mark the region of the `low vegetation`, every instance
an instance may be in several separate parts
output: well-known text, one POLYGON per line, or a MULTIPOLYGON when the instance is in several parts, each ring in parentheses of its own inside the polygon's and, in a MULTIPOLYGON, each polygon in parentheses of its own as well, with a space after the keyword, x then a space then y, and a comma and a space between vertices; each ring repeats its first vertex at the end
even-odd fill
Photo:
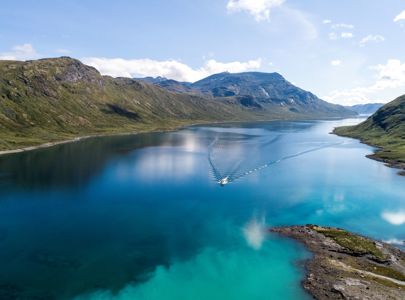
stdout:
POLYGON ((357 255, 365 255, 369 254, 372 255, 378 259, 383 260, 385 259, 385 255, 378 249, 375 243, 368 239, 351 233, 341 229, 332 228, 316 227, 314 225, 313 230, 318 232, 329 238, 333 239, 336 243, 347 250, 352 252, 357 255))
POLYGON ((339 135, 360 139, 363 142, 378 147, 378 149, 375 154, 368 156, 371 158, 385 162, 391 166, 404 169, 401 173, 405 175, 405 94, 384 106, 364 122, 356 126, 349 126, 336 128, 333 132, 339 135))
POLYGON ((304 226, 292 226, 271 228, 271 232, 276 232, 302 242, 313 255, 305 263, 307 274, 306 278, 302 283, 304 288, 316 299, 403 299, 405 287, 405 252, 388 244, 355 234, 339 228, 325 227, 314 225, 306 225, 304 226))

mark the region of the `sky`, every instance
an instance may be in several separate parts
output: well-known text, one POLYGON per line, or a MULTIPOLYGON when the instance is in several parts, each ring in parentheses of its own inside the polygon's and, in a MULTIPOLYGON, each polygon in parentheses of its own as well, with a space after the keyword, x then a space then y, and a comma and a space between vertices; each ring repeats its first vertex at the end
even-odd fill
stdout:
POLYGON ((28 60, 47 57, 70 56, 95 67, 104 75, 132 77, 161 76, 181 81, 193 82, 212 74, 226 71, 233 72, 256 71, 280 73, 292 83, 330 102, 346 105, 373 102, 388 102, 405 93, 405 0, 191 0, 117 0, 113 1, 71 0, 67 1, 53 0, 21 1, 2 0, 0 11, 0 59, 28 60))

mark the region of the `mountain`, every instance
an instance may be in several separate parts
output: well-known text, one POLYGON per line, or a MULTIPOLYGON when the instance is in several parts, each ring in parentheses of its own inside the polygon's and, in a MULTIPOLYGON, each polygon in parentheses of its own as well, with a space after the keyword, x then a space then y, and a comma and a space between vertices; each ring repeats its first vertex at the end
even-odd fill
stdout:
MULTIPOLYGON (((246 72, 244 73, 231 73, 226 72, 213 75, 186 86, 193 92, 199 91, 200 93, 224 102, 238 104, 244 107, 257 111, 268 111, 275 115, 293 117, 289 114, 301 114, 310 117, 318 118, 324 116, 332 117, 347 116, 353 116, 357 114, 348 110, 341 106, 328 103, 320 99, 313 94, 297 87, 288 82, 283 76, 277 73, 246 72)), ((158 81, 157 85, 164 87, 163 83, 158 81)))
POLYGON ((391 166, 404 169, 402 173, 405 176, 405 94, 395 100, 383 106, 375 113, 364 122, 355 126, 336 128, 334 132, 339 135, 351 137, 359 139, 368 144, 374 145, 380 148, 375 154, 368 156, 371 158, 385 162, 391 166))
POLYGON ((146 83, 126 78, 114 78, 100 75, 97 70, 71 58, 63 57, 52 59, 44 59, 24 62, 16 61, 0 61, 0 150, 10 149, 67 139, 86 135, 140 131, 173 128, 194 122, 204 122, 242 120, 254 119, 254 116, 235 106, 223 104, 212 100, 187 94, 176 94, 146 83))
POLYGON ((186 82, 181 82, 163 77, 147 77, 143 78, 136 78, 136 80, 146 82, 163 88, 170 91, 178 93, 189 93, 200 94, 198 90, 194 89, 191 87, 192 83, 186 82))
MULTIPOLYGON (((102 75, 95 69, 69 57, 25 61, 0 61, 0 150, 13 149, 74 138, 89 135, 125 133, 176 128, 183 125, 194 123, 226 121, 243 121, 285 119, 331 118, 349 116, 350 112, 341 107, 328 104, 320 100, 311 94, 295 88, 299 95, 291 96, 288 103, 283 101, 267 103, 261 99, 244 95, 215 98, 201 92, 181 92, 171 91, 156 85, 168 82, 173 86, 178 83, 161 78, 153 84, 143 81, 126 78, 114 78, 102 75), (298 104, 293 103, 299 100, 298 104)), ((183 85, 193 90, 202 83, 183 85)))
POLYGON ((374 113, 385 104, 381 103, 369 103, 367 104, 361 104, 350 106, 346 106, 346 108, 355 112, 359 114, 360 115, 370 115, 374 113))

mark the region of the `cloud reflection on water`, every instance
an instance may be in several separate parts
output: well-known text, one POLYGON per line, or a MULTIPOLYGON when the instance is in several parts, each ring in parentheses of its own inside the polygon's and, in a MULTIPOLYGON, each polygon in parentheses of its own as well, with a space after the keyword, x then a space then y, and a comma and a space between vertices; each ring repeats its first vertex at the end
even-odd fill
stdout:
POLYGON ((265 239, 266 235, 265 221, 263 217, 261 221, 256 218, 252 218, 249 222, 245 224, 242 231, 245 239, 248 245, 252 248, 256 250, 260 250, 265 239))
POLYGON ((384 211, 381 215, 382 218, 386 221, 393 225, 399 226, 400 225, 405 224, 405 211, 401 211, 403 210, 399 211, 384 211))

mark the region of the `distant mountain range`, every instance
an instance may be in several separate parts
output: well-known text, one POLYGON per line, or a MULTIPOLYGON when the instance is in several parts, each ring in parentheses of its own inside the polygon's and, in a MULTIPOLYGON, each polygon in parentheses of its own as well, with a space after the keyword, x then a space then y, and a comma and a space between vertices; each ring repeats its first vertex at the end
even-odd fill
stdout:
POLYGON ((215 99, 223 102, 241 105, 242 107, 256 111, 267 111, 274 116, 286 117, 294 115, 311 115, 314 117, 352 116, 358 114, 350 111, 342 106, 331 104, 320 99, 313 94, 297 87, 288 82, 283 76, 277 73, 248 72, 242 73, 231 73, 225 72, 210 76, 194 83, 182 82, 178 82, 174 80, 169 80, 161 77, 155 78, 146 78, 140 79, 171 91, 178 92, 185 92, 215 99))
POLYGON ((381 103, 369 103, 367 104, 361 104, 350 106, 346 106, 346 108, 355 112, 359 114, 360 115, 370 115, 374 113, 385 104, 381 103))
POLYGON ((380 149, 374 154, 368 157, 385 162, 394 167, 400 168, 404 170, 401 174, 405 175, 405 95, 404 95, 383 106, 378 110, 364 122, 356 126, 335 128, 335 133, 345 136, 353 137, 359 139, 368 144, 380 147, 380 149))
POLYGON ((26 61, 0 61, 0 150, 12 149, 95 134, 110 134, 169 129, 192 123, 286 119, 306 119, 353 117, 355 113, 341 106, 330 104, 321 100, 311 93, 294 86, 277 73, 243 73, 237 74, 223 73, 214 75, 195 83, 179 82, 162 78, 147 78, 140 80, 102 76, 95 68, 84 65, 80 61, 67 57, 26 61))

